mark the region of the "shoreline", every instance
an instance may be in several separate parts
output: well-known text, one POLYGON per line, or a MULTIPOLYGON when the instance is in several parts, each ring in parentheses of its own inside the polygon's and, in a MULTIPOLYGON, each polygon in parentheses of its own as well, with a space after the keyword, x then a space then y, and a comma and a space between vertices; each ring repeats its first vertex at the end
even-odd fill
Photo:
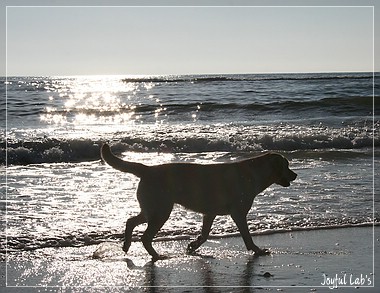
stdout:
POLYGON ((140 242, 133 242, 129 254, 125 255, 121 249, 121 243, 109 242, 83 247, 47 248, 29 252, 8 254, 7 277, 5 279, 3 261, 1 282, 3 287, 7 278, 8 287, 2 288, 2 292, 37 292, 44 288, 52 292, 96 292, 112 287, 114 292, 121 292, 127 289, 153 289, 157 292, 178 292, 186 288, 197 290, 212 288, 222 292, 229 292, 233 289, 242 292, 249 289, 290 292, 304 292, 308 289, 317 292, 325 292, 337 287, 346 292, 377 292, 375 273, 379 268, 373 260, 379 256, 380 250, 379 244, 380 228, 377 224, 373 227, 358 227, 296 231, 254 236, 254 241, 260 246, 270 248, 272 254, 268 256, 254 257, 251 253, 246 251, 241 237, 210 239, 195 254, 189 255, 185 253, 188 241, 178 240, 157 242, 153 244, 161 254, 169 255, 168 259, 152 263, 149 256, 140 242), (374 239, 371 232, 375 232, 374 239))

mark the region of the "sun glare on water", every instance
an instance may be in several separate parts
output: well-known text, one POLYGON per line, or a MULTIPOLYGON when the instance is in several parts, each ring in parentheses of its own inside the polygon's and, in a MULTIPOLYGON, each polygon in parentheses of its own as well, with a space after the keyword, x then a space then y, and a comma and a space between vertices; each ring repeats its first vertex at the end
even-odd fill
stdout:
MULTIPOLYGON (((50 95, 48 99, 48 105, 40 116, 40 120, 49 124, 63 125, 64 124, 71 124, 75 126, 86 125, 98 125, 121 124, 133 123, 140 120, 141 116, 135 111, 137 106, 140 106, 143 99, 153 99, 148 93, 155 85, 150 82, 123 82, 124 76, 79 76, 81 77, 61 78, 53 78, 51 87, 49 87, 50 95)), ((152 114, 156 119, 163 108, 159 107, 152 114)), ((135 79, 144 77, 140 76, 135 79)))

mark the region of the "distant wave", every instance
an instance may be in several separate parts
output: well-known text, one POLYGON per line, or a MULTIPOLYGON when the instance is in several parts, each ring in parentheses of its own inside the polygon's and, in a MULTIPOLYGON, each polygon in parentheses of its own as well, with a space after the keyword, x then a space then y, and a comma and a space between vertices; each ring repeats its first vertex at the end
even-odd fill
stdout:
POLYGON ((308 100, 304 99, 296 100, 285 100, 279 101, 275 100, 269 103, 262 102, 244 103, 206 102, 170 103, 161 105, 153 104, 144 104, 133 106, 125 106, 112 110, 105 110, 102 108, 87 108, 55 110, 43 111, 39 112, 35 110, 30 110, 24 113, 17 109, 18 116, 41 114, 57 114, 65 116, 71 114, 81 114, 101 116, 105 117, 117 115, 125 113, 138 114, 147 114, 154 113, 158 108, 165 113, 177 115, 197 110, 201 113, 216 112, 226 112, 230 113, 236 111, 244 111, 261 114, 268 111, 273 112, 280 112, 286 115, 286 111, 302 111, 310 113, 311 110, 322 111, 326 111, 330 113, 342 113, 360 115, 363 113, 367 115, 372 112, 373 102, 373 97, 364 97, 341 97, 325 98, 318 100, 308 100))
POLYGON ((239 81, 244 80, 246 79, 235 78, 237 77, 217 76, 200 76, 196 77, 184 76, 162 76, 158 77, 152 76, 151 77, 131 78, 126 78, 121 80, 124 82, 131 82, 135 83, 144 82, 167 83, 174 82, 172 83, 187 82, 207 82, 228 81, 239 81))
POLYGON ((152 82, 157 83, 171 83, 192 82, 196 83, 203 82, 217 82, 240 81, 283 81, 290 80, 288 81, 297 80, 323 80, 346 79, 372 79, 373 77, 372 73, 352 74, 344 74, 340 73, 341 74, 272 74, 258 74, 250 75, 252 74, 234 75, 195 75, 163 76, 136 77, 126 78, 122 79, 123 82, 140 83, 148 83, 152 82))
MULTIPOLYGON (((268 103, 253 103, 249 104, 229 103, 224 104, 222 103, 204 103, 200 105, 200 111, 231 110, 243 110, 258 111, 261 113, 264 111, 279 111, 286 113, 285 111, 309 111, 313 109, 332 112, 340 112, 344 111, 348 114, 347 110, 353 110, 356 114, 359 110, 372 111, 373 97, 349 97, 341 98, 335 97, 333 98, 325 98, 318 100, 307 100, 301 99, 298 101, 294 100, 290 101, 285 100, 283 101, 275 101, 268 103)), ((193 109, 200 104, 187 105, 193 109)), ((176 105, 174 106, 180 107, 180 105, 176 105)))

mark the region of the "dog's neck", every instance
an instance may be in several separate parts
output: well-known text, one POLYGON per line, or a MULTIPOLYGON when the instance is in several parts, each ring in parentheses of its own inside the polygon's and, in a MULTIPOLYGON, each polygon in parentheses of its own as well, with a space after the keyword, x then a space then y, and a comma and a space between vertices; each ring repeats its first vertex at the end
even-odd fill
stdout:
POLYGON ((253 188, 254 188, 254 194, 256 195, 262 192, 267 188, 273 184, 275 183, 273 179, 274 178, 265 177, 265 175, 261 175, 260 177, 256 177, 254 181, 255 181, 253 188), (258 184, 258 182, 261 182, 261 184, 258 184))
POLYGON ((270 186, 275 183, 275 180, 273 176, 271 171, 267 168, 263 168, 260 164, 255 163, 254 166, 255 172, 250 172, 251 174, 255 174, 255 176, 251 177, 252 179, 250 180, 252 184, 251 185, 253 195, 255 196, 263 191, 270 186))

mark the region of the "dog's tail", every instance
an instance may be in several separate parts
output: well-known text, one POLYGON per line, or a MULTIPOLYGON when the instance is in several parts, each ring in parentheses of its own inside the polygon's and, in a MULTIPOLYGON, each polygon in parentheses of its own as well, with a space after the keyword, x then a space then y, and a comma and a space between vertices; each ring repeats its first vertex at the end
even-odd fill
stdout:
POLYGON ((149 167, 140 163, 137 163, 125 161, 117 157, 112 153, 110 148, 108 144, 103 144, 101 148, 101 158, 111 166, 116 169, 123 172, 131 173, 139 177, 142 177, 146 170, 149 167))

